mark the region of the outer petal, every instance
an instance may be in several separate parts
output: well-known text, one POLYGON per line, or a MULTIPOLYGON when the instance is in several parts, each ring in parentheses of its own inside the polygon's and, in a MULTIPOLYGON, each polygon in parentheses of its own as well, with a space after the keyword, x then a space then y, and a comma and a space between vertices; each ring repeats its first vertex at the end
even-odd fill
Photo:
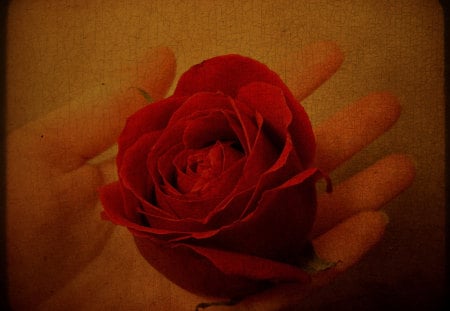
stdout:
POLYGON ((115 182, 104 186, 100 188, 99 192, 101 201, 104 208, 104 214, 105 218, 109 219, 117 224, 129 223, 134 223, 138 221, 137 217, 129 217, 125 212, 123 206, 123 199, 121 193, 120 184, 119 182, 115 182))
POLYGON ((218 91, 235 98, 240 88, 252 82, 260 81, 269 83, 277 86, 284 85, 278 75, 269 69, 267 66, 252 59, 238 55, 231 54, 217 57, 206 60, 192 67, 180 77, 174 95, 179 96, 187 96, 203 91, 216 92, 218 91))
POLYGON ((119 177, 125 187, 126 187, 135 194, 134 195, 142 201, 148 200, 150 189, 151 191, 151 179, 147 170, 146 162, 147 160, 148 154, 160 135, 160 131, 157 132, 151 132, 142 136, 131 146, 127 149, 122 158, 122 164, 118 171, 119 177))
MULTIPOLYGON (((171 230, 152 228, 140 222, 138 210, 131 216, 127 213, 124 200, 119 182, 115 182, 104 186, 100 189, 100 198, 104 208, 104 212, 103 217, 118 225, 125 226, 136 236, 142 236, 155 235, 163 239, 161 240, 179 238, 185 234, 179 232, 175 232, 171 230)), ((130 202, 129 198, 125 198, 129 204, 130 202)))
POLYGON ((286 103, 285 97, 282 90, 278 87, 262 82, 253 82, 241 88, 237 98, 241 101, 252 107, 261 114, 268 129, 268 133, 274 145, 283 145, 288 128, 292 120, 292 113, 286 103))
POLYGON ((258 205, 253 212, 247 215, 244 219, 223 227, 214 235, 207 239, 203 233, 201 244, 228 250, 290 263, 296 262, 303 250, 314 220, 316 209, 315 181, 319 173, 317 169, 310 169, 292 178, 279 187, 264 192, 258 205))
POLYGON ((150 239, 135 237, 137 247, 149 263, 169 279, 178 285, 194 293, 205 295, 230 298, 243 297, 261 290, 279 281, 297 281, 303 283, 310 283, 310 276, 300 269, 293 266, 257 257, 183 244, 167 245, 161 245, 157 241, 150 239))
POLYGON ((263 121, 262 117, 257 113, 257 133, 250 151, 247 156, 247 161, 243 171, 242 177, 241 177, 237 186, 238 190, 242 190, 249 187, 253 187, 259 179, 261 175, 275 163, 281 152, 277 146, 273 145, 264 132, 263 121))
POLYGON ((292 111, 293 118, 289 130, 292 136, 292 139, 298 155, 302 162, 304 168, 310 168, 314 160, 316 145, 312 127, 309 118, 304 109, 298 102, 290 92, 288 93, 285 92, 287 103, 292 111))
POLYGON ((230 100, 228 97, 221 93, 215 92, 199 92, 192 95, 186 99, 182 106, 180 106, 170 119, 170 125, 177 121, 190 118, 195 113, 213 111, 211 110, 220 111, 232 111, 232 108, 230 100))

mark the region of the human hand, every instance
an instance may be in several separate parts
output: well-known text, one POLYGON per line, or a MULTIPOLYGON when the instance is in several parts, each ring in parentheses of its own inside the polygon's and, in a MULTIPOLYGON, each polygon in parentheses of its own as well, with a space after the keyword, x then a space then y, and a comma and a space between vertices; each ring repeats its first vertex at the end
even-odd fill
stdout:
MULTIPOLYGON (((125 229, 101 220, 96 190, 101 185, 116 179, 114 161, 109 160, 93 165, 88 161, 113 144, 128 115, 146 103, 136 89, 129 89, 104 104, 92 103, 92 111, 85 111, 67 106, 12 133, 8 138, 8 200, 7 223, 8 253, 11 302, 18 309, 26 309, 38 305, 43 309, 112 309, 193 310, 196 304, 210 299, 193 295, 172 284, 149 266, 136 250, 132 237, 125 229)), ((318 218, 314 230, 314 244, 319 255, 328 260, 340 262, 335 268, 315 276, 311 286, 303 288, 293 285, 285 285, 249 298, 233 308, 239 309, 276 310, 284 305, 295 304, 316 287, 324 285, 357 261, 373 245, 380 239, 386 223, 384 214, 375 211, 407 187, 413 179, 414 167, 406 156, 394 155, 383 159, 336 187, 332 194, 325 194, 319 198, 318 218)), ((370 95, 343 110, 316 128, 317 144, 317 166, 328 173, 388 129, 398 118, 400 110, 396 100, 390 95, 384 93, 370 95)), ((289 66, 292 78, 286 81, 300 101, 330 77, 342 63, 342 56, 335 44, 321 43, 312 46, 289 66)), ((161 49, 150 56, 149 72, 145 78, 132 84, 147 90, 155 100, 162 98, 171 83, 174 73, 174 58, 168 49, 161 49)), ((210 307, 215 311, 221 307, 210 307)))

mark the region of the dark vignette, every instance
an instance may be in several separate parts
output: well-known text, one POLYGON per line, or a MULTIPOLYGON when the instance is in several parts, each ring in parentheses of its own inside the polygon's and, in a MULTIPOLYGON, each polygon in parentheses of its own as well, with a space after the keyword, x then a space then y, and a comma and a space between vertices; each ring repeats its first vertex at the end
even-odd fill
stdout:
POLYGON ((445 28, 444 32, 445 60, 444 74, 445 82, 444 86, 445 88, 445 154, 446 158, 445 169, 445 179, 446 183, 445 188, 446 193, 445 197, 446 217, 446 246, 446 255, 445 280, 446 278, 444 303, 447 310, 450 306, 450 271, 449 267, 450 245, 450 211, 449 207, 450 197, 450 167, 448 159, 450 151, 449 140, 449 132, 450 116, 449 112, 450 108, 450 96, 449 98, 450 86, 449 80, 450 72, 450 65, 449 61, 450 57, 450 42, 449 38, 450 30, 450 3, 446 0, 440 0, 444 15, 444 24, 445 28))
POLYGON ((0 310, 9 310, 7 295, 7 282, 6 259, 6 234, 5 230, 6 202, 6 159, 5 155, 6 117, 6 38, 7 10, 9 1, 3 0, 0 3, 0 68, 0 183, 1 181, 0 190, 0 270, 0 310))

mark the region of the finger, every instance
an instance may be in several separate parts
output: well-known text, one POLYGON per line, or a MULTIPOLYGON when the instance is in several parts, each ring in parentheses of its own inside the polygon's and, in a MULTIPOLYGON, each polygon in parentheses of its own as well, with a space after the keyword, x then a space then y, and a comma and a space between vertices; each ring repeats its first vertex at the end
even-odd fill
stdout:
POLYGON ((386 92, 387 93, 375 93, 362 98, 356 102, 346 107, 318 126, 315 130, 317 144, 316 159, 316 165, 325 172, 329 172, 348 159, 390 128, 396 122, 400 115, 401 108, 396 97, 386 92))
POLYGON ((303 50, 288 57, 285 62, 273 68, 278 72, 283 74, 285 82, 291 90, 297 99, 302 100, 308 96, 316 89, 333 75, 341 65, 344 59, 343 54, 336 43, 332 42, 318 42, 308 46, 303 50))
POLYGON ((97 189, 102 183, 103 177, 97 168, 86 165, 78 168, 70 172, 58 176, 55 180, 55 188, 53 192, 57 199, 60 205, 75 205, 72 210, 75 212, 79 208, 85 207, 86 203, 92 202, 98 197, 97 189))
POLYGON ((139 108, 148 103, 137 88, 144 89, 155 100, 162 98, 172 83, 175 72, 175 57, 169 48, 159 48, 150 52, 138 66, 134 81, 128 84, 126 88, 108 100, 100 102, 95 100, 82 105, 88 108, 81 108, 74 104, 65 106, 51 113, 45 117, 29 125, 28 134, 35 133, 36 138, 39 142, 39 148, 43 149, 49 161, 53 161, 70 170, 82 165, 86 160, 93 157, 109 147, 115 142, 129 115, 139 108))
POLYGON ((315 239, 313 243, 316 252, 319 257, 330 262, 337 262, 336 266, 331 269, 318 274, 314 277, 314 281, 317 286, 322 286, 330 282, 339 274, 343 272, 359 261, 381 238, 388 222, 388 217, 384 212, 376 211, 367 211, 354 215, 324 234, 315 239))
POLYGON ((320 196, 318 200, 318 207, 316 219, 313 229, 313 236, 323 233, 340 222, 349 217, 362 211, 375 210, 380 208, 398 195, 411 185, 415 175, 415 168, 413 162, 408 156, 402 155, 391 155, 377 162, 365 170, 357 174, 338 185, 332 193, 320 196))

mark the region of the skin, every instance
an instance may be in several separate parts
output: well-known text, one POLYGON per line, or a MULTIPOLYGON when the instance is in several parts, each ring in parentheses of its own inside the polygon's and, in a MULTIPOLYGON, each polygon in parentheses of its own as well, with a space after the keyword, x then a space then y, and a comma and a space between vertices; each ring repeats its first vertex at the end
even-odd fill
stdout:
MULTIPOLYGON (((99 219, 102 208, 97 197, 97 187, 116 180, 114 158, 92 163, 95 157, 114 144, 124 124, 126 117, 147 103, 135 88, 125 88, 112 97, 88 102, 87 109, 74 109, 69 104, 11 133, 7 139, 7 236, 9 293, 11 304, 17 310, 38 309, 47 310, 193 310, 198 303, 217 299, 196 296, 181 289, 167 280, 150 266, 139 254, 127 229, 99 219)), ((332 261, 341 262, 335 268, 316 275, 310 286, 284 285, 248 298, 235 306, 232 310, 277 310, 282 307, 299 303, 307 295, 319 287, 324 286, 361 259, 368 250, 380 240, 387 223, 387 216, 379 209, 409 186, 414 179, 414 165, 407 156, 396 154, 384 158, 335 187, 333 193, 319 196, 318 217, 313 230, 313 243, 319 256, 332 261)), ((331 172, 390 128, 397 121, 401 110, 397 99, 389 93, 373 93, 351 104, 315 128, 317 143, 316 165, 326 172, 331 172)), ((332 42, 320 42, 312 45, 292 57, 285 69, 284 79, 299 100, 304 99, 329 78, 341 65, 344 57, 338 47, 332 42)), ((152 50, 142 63, 139 79, 130 82, 130 86, 138 86, 148 91, 155 100, 163 98, 171 84, 175 73, 175 58, 168 48, 152 50)), ((207 310, 230 310, 219 306, 207 310)))

